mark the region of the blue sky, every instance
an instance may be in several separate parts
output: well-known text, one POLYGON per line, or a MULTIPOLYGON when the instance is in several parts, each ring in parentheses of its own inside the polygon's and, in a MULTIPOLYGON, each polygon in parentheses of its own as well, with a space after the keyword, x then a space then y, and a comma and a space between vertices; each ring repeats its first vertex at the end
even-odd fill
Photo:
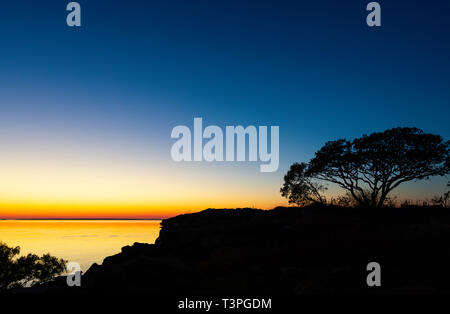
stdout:
MULTIPOLYGON (((382 9, 382 27, 370 29, 365 22, 367 1, 323 1, 311 3, 300 1, 79 1, 82 11, 82 27, 70 29, 65 22, 67 1, 17 1, 2 5, 0 12, 0 143, 6 155, 1 161, 4 168, 19 167, 11 162, 18 158, 33 164, 38 160, 66 165, 84 158, 89 170, 110 161, 112 171, 123 166, 125 178, 130 168, 137 172, 155 162, 173 176, 181 176, 188 181, 203 171, 205 175, 197 187, 200 196, 202 185, 219 184, 210 178, 220 174, 227 177, 219 188, 224 189, 222 197, 235 193, 233 189, 237 181, 257 186, 263 195, 270 192, 274 204, 283 201, 277 194, 284 174, 293 161, 307 161, 326 141, 343 137, 351 138, 397 126, 415 126, 448 139, 450 135, 450 88, 450 29, 447 16, 450 9, 449 1, 379 1, 382 9), (179 124, 192 125, 193 117, 203 117, 205 125, 280 125, 280 167, 277 173, 262 177, 255 165, 174 165, 170 157, 170 131, 179 124)), ((443 189, 442 180, 437 180, 432 190, 443 189)), ((431 189, 428 183, 420 185, 422 190, 431 189)), ((2 197, 13 198, 6 190, 2 197)))

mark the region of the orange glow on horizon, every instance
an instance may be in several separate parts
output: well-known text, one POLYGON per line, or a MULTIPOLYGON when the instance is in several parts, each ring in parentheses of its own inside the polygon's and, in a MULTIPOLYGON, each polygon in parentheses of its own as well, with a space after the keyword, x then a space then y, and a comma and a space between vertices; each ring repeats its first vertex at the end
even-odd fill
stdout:
POLYGON ((267 209, 287 204, 279 195, 280 173, 265 174, 260 173, 257 166, 240 168, 236 165, 181 164, 170 161, 167 165, 162 161, 157 159, 138 164, 134 159, 119 158, 112 163, 111 157, 100 154, 94 155, 89 152, 80 152, 76 155, 49 149, 43 146, 38 150, 25 151, 20 154, 9 153, 0 156, 0 219, 99 218, 159 219, 210 208, 224 208, 251 207, 267 209))
POLYGON ((263 209, 270 209, 279 206, 285 206, 288 204, 278 203, 274 203, 267 206, 242 205, 237 202, 230 203, 216 203, 217 205, 202 203, 182 203, 142 205, 112 204, 59 204, 55 203, 39 204, 11 203, 0 203, 0 219, 55 219, 59 218, 64 219, 96 219, 162 219, 172 217, 181 214, 197 212, 209 208, 228 208, 251 207, 263 209))

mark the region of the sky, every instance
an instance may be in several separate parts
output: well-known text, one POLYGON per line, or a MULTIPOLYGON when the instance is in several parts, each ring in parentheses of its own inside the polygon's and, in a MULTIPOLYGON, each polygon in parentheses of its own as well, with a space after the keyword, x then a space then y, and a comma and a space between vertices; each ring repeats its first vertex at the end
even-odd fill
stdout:
MULTIPOLYGON (((67 1, 33 1, 15 0, 0 6, 0 218, 77 218, 81 217, 160 218, 211 207, 247 207, 268 208, 288 204, 279 194, 285 173, 293 162, 308 161, 325 142, 341 138, 348 139, 398 126, 413 126, 450 139, 450 59, 450 28, 448 24, 449 1, 380 1, 382 26, 369 28, 366 24, 366 1, 196 1, 103 1, 97 0, 81 1, 81 27, 67 27, 67 1), (258 162, 174 162, 169 152, 175 140, 170 138, 171 130, 178 125, 192 126, 194 117, 203 117, 203 125, 263 125, 280 127, 280 166, 276 172, 260 173, 258 162)), ((405 185, 395 193, 404 198, 426 198, 445 191, 445 178, 405 185)))

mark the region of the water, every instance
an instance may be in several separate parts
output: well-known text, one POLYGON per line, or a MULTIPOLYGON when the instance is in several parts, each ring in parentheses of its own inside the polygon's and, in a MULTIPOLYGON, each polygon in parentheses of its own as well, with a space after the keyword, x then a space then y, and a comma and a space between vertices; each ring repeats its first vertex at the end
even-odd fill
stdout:
POLYGON ((0 241, 10 246, 21 246, 21 255, 32 253, 40 255, 48 253, 71 262, 78 262, 84 272, 94 263, 101 264, 105 257, 119 253, 123 246, 130 245, 135 242, 154 243, 159 234, 161 221, 151 220, 36 220, 0 220, 0 241))

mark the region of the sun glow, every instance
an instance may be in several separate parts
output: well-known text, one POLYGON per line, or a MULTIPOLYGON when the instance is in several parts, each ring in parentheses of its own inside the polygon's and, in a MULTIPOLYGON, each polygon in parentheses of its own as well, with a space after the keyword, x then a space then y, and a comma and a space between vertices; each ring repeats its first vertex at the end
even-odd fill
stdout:
POLYGON ((87 161, 70 159, 64 164, 57 161, 41 161, 37 159, 27 163, 19 159, 0 162, 0 218, 156 218, 164 218, 182 213, 196 211, 211 207, 258 207, 269 208, 280 203, 280 196, 264 182, 250 186, 243 175, 234 176, 227 172, 227 168, 217 166, 214 176, 209 175, 213 168, 189 167, 173 163, 173 167, 162 166, 157 162, 139 165, 124 162, 115 164, 102 163, 97 160, 87 161), (261 196, 262 189, 268 192, 261 196))

